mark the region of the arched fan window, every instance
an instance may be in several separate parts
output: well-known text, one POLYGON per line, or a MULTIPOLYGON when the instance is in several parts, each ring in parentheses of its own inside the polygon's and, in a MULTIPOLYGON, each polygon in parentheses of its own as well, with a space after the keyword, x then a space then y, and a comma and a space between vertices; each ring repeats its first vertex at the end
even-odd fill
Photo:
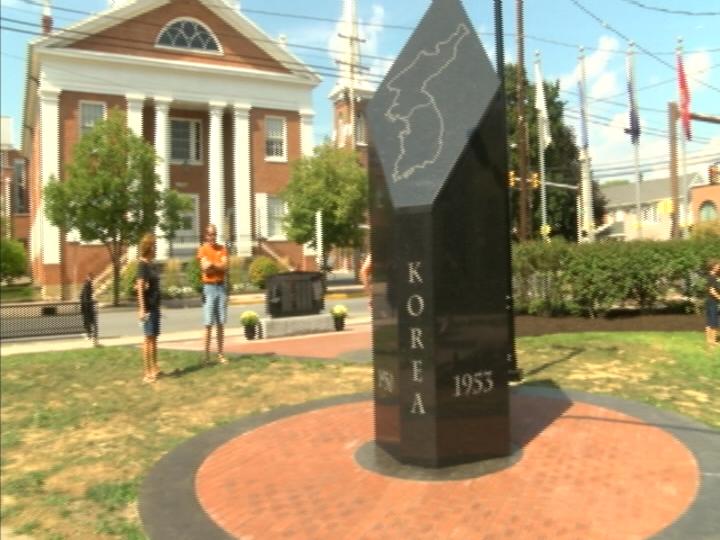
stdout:
POLYGON ((219 52, 219 47, 217 41, 209 29, 199 22, 187 18, 174 21, 165 27, 161 32, 157 41, 158 45, 170 47, 203 51, 219 52))

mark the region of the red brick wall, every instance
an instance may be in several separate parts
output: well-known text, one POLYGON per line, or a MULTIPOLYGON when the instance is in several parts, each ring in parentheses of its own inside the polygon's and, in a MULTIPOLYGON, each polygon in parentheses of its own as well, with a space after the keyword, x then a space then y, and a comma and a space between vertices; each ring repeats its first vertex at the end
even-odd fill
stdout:
POLYGON ((253 108, 250 113, 251 135, 251 163, 254 192, 275 194, 281 191, 288 183, 290 176, 290 166, 291 162, 301 157, 300 136, 300 118, 299 113, 295 112, 257 108, 253 108), (285 117, 287 124, 287 162, 274 162, 265 160, 265 124, 264 120, 266 116, 285 117))
POLYGON ((121 23, 98 34, 83 39, 69 46, 74 48, 120 54, 124 54, 218 65, 230 65, 284 73, 289 72, 284 67, 239 33, 202 4, 194 0, 184 0, 172 2, 128 21, 121 23), (163 26, 179 17, 191 17, 200 21, 213 32, 223 51, 222 55, 186 52, 181 49, 172 50, 155 47, 157 38, 163 26))
POLYGON ((698 186, 691 189, 691 208, 694 223, 699 223, 699 210, 702 204, 706 201, 710 201, 714 203, 719 215, 720 213, 720 184, 710 184, 703 186, 698 186))

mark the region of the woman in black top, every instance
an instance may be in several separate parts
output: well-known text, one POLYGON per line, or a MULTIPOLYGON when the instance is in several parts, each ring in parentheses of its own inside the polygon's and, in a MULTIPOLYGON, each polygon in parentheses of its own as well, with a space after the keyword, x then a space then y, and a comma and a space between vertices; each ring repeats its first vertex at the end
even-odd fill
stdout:
POLYGON ((709 271, 707 288, 706 311, 706 337, 708 345, 717 346, 717 335, 720 304, 720 283, 718 279, 720 276, 720 260, 714 259, 709 261, 708 266, 709 271))
POLYGON ((155 256, 156 244, 155 235, 147 234, 142 238, 139 248, 139 257, 136 281, 136 286, 138 305, 138 316, 144 332, 143 360, 144 372, 143 382, 154 383, 160 373, 157 361, 157 338, 160 332, 160 289, 159 274, 153 262, 155 256))

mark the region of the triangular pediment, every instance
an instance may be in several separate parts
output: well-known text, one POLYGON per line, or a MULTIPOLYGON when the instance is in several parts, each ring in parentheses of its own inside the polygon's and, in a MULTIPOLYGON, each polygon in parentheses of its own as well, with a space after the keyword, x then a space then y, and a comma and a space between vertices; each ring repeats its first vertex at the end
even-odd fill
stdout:
POLYGON ((189 62, 303 76, 306 81, 309 76, 319 81, 319 77, 275 40, 266 34, 233 6, 221 0, 187 0, 179 1, 157 0, 136 0, 94 15, 74 25, 37 40, 35 45, 42 47, 63 48, 113 54, 189 62), (157 46, 158 35, 170 24, 182 18, 202 24, 218 43, 218 51, 201 51, 177 47, 157 46))

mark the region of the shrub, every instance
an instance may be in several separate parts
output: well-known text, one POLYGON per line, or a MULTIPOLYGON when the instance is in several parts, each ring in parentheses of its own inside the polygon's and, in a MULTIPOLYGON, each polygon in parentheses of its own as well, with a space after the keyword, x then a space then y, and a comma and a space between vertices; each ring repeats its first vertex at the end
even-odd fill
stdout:
POLYGON ((120 294, 127 299, 136 299, 135 283, 137 275, 137 270, 138 264, 136 260, 133 260, 128 263, 121 273, 120 280, 120 294))
POLYGON ((0 281, 11 283, 13 279, 21 276, 26 273, 27 265, 25 251, 22 243, 16 240, 8 238, 2 238, 0 241, 0 281))
POLYGON ((257 287, 264 288, 265 286, 266 279, 271 276, 279 273, 281 269, 280 265, 274 260, 265 256, 259 256, 253 260, 249 267, 248 273, 248 277, 251 283, 257 287))
POLYGON ((691 231, 691 238, 695 240, 714 239, 720 239, 720 219, 716 219, 709 221, 701 222, 693 225, 691 231))
POLYGON ((193 290, 198 293, 202 292, 202 275, 200 266, 200 262, 196 258, 192 258, 187 264, 186 269, 186 273, 187 285, 193 290))
POLYGON ((233 292, 240 292, 247 289, 249 284, 248 279, 248 269, 249 259, 238 256, 230 256, 228 263, 228 278, 230 286, 230 290, 233 292))
POLYGON ((170 258, 165 262, 162 278, 162 287, 167 290, 180 288, 184 285, 182 271, 182 261, 176 258, 170 258))

